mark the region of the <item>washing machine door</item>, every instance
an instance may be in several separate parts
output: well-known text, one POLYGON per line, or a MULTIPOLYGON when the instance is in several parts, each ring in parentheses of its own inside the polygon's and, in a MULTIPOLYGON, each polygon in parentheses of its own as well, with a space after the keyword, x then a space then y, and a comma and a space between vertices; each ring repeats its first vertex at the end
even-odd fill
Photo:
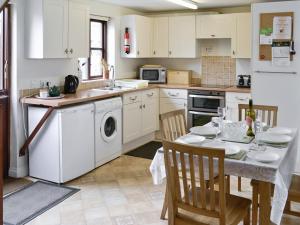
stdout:
POLYGON ((102 120, 101 125, 100 132, 102 137, 105 142, 109 142, 113 140, 117 134, 117 121, 112 112, 109 112, 105 114, 102 120))

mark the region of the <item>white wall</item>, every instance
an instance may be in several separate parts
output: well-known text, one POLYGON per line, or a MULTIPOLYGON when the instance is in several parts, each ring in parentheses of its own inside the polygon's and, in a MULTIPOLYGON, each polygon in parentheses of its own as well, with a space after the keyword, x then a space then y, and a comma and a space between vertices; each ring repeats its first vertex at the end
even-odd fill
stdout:
MULTIPOLYGON (((24 37, 25 33, 24 28, 24 21, 26 18, 26 14, 24 11, 24 5, 27 2, 23 0, 13 0, 12 10, 13 20, 13 43, 12 82, 12 116, 11 153, 10 157, 11 161, 10 172, 9 170, 10 176, 17 177, 25 176, 28 174, 27 157, 18 157, 19 150, 24 142, 25 138, 23 126, 22 111, 21 103, 19 105, 19 91, 23 89, 27 89, 32 87, 32 80, 36 80, 41 79, 50 81, 54 84, 58 84, 63 81, 64 77, 69 74, 75 74, 77 70, 77 59, 64 59, 38 60, 26 59, 24 56, 24 37)), ((115 65, 117 78, 130 77, 135 76, 136 69, 141 64, 143 64, 142 60, 138 60, 124 59, 120 57, 119 48, 120 50, 120 33, 119 29, 120 23, 120 16, 128 14, 139 14, 139 12, 125 8, 96 2, 92 0, 76 0, 90 5, 91 14, 111 17, 112 19, 110 23, 110 33, 115 34, 115 39, 110 39, 109 41, 110 49, 108 50, 111 63, 115 65)))

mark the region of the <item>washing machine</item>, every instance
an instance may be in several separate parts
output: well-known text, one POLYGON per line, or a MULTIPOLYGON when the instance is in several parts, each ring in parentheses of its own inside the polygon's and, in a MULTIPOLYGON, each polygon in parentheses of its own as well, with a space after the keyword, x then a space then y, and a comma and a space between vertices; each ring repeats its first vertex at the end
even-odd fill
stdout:
POLYGON ((119 96, 115 98, 112 98, 95 102, 95 162, 95 166, 97 167, 102 165, 120 156, 122 152, 122 100, 119 96))

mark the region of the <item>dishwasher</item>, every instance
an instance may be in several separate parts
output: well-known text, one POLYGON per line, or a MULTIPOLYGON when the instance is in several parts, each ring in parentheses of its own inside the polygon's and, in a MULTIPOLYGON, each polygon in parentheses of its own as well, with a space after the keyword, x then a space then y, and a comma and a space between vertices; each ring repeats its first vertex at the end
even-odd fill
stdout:
MULTIPOLYGON (((29 176, 57 183, 64 183, 80 176, 94 169, 95 167, 94 131, 94 104, 85 104, 82 105, 54 110, 40 131, 33 140, 29 147, 29 176)), ((31 106, 28 109, 28 125, 30 134, 47 110, 46 108, 31 106)))

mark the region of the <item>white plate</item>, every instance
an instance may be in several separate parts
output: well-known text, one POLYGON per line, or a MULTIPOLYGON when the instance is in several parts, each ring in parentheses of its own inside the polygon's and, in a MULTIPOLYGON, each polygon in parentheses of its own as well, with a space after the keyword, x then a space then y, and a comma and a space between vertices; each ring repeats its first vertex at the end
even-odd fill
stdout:
POLYGON ((241 148, 237 145, 236 145, 229 143, 214 142, 210 142, 210 143, 203 144, 204 147, 215 148, 221 149, 225 149, 225 155, 230 156, 228 155, 233 155, 238 154, 241 150, 241 148))
POLYGON ((262 133, 260 136, 259 141, 260 141, 271 144, 284 144, 288 143, 293 139, 289 136, 287 135, 276 134, 270 133, 262 133))
POLYGON ((46 100, 48 100, 61 99, 65 97, 66 96, 62 94, 59 96, 53 97, 47 96, 49 97, 40 97, 39 95, 35 95, 35 98, 46 100))
POLYGON ((241 150, 241 148, 237 145, 230 144, 226 144, 225 147, 225 155, 233 155, 238 154, 241 150))
POLYGON ((175 141, 178 143, 189 144, 199 144, 205 140, 206 138, 202 136, 194 135, 187 135, 182 137, 181 137, 175 141))
POLYGON ((280 127, 276 127, 268 129, 267 133, 277 134, 286 135, 290 135, 292 132, 292 130, 288 128, 280 127))
POLYGON ((280 157, 277 153, 271 152, 250 152, 246 155, 250 158, 256 161, 264 163, 271 163, 276 161, 280 159, 280 157))
POLYGON ((190 128, 191 133, 204 136, 210 136, 215 135, 220 133, 220 130, 214 127, 206 126, 196 126, 198 127, 194 127, 190 128))

